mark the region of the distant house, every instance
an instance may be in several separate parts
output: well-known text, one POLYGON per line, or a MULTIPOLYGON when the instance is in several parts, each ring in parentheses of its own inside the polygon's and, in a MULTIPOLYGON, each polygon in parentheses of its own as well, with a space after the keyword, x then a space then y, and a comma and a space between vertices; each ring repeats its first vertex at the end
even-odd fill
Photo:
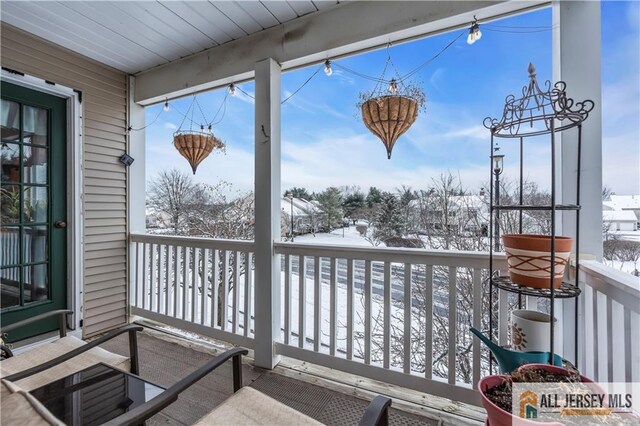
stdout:
POLYGON ((293 234, 300 234, 317 231, 324 215, 317 202, 295 197, 291 199, 284 197, 281 200, 281 210, 283 217, 285 217, 287 227, 291 229, 291 216, 293 216, 293 234))
POLYGON ((638 220, 635 213, 629 210, 603 210, 603 223, 606 229, 610 231, 638 231, 638 220))
POLYGON ((640 222, 640 195, 614 195, 609 196, 609 200, 603 202, 603 210, 624 211, 629 211, 634 213, 636 217, 636 222, 640 222))

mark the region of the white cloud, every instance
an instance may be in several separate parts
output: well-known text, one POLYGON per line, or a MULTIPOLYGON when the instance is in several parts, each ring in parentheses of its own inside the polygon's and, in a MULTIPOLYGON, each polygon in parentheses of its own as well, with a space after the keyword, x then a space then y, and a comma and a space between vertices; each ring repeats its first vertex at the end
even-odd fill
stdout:
POLYGON ((166 122, 163 124, 163 128, 169 130, 174 131, 178 129, 178 126, 175 124, 171 122, 166 122))

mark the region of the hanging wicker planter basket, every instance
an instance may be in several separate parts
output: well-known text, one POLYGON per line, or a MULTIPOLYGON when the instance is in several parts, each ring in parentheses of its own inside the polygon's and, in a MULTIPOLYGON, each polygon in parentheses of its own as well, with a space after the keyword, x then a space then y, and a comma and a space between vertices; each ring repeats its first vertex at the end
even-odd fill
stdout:
POLYGON ((195 175, 198 165, 215 149, 223 149, 225 144, 211 133, 203 132, 175 132, 174 137, 173 144, 180 154, 187 159, 195 175))
POLYGON ((389 160, 390 159, 393 147, 399 137, 408 130, 415 121, 420 106, 418 100, 411 97, 398 95, 390 95, 376 97, 369 99, 362 103, 362 116, 365 126, 382 141, 386 148, 389 160))

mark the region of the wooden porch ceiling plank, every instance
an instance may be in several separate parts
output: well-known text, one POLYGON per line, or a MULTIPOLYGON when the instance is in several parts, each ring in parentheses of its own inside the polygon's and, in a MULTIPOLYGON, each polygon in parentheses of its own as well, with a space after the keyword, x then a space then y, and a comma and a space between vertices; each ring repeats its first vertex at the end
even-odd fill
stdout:
POLYGON ((212 3, 213 6, 226 16, 245 32, 245 36, 262 30, 263 28, 255 19, 235 2, 218 2, 212 3))
POLYGON ((269 28, 280 24, 276 17, 260 2, 250 1, 237 1, 238 6, 247 12, 255 21, 259 23, 262 28, 269 28))
MULTIPOLYGON (((201 1, 197 2, 187 1, 161 1, 160 4, 167 8, 177 15, 188 21, 189 23, 218 44, 224 43, 236 38, 232 33, 226 32, 231 28, 235 28, 235 34, 238 34, 239 30, 226 16, 222 14, 209 3, 201 1)), ((240 30, 240 36, 244 35, 240 30)))
MULTIPOLYGON (((145 105, 163 101, 167 97, 176 97, 225 85, 239 79, 253 78, 255 62, 270 56, 281 64, 283 70, 322 61, 327 57, 338 57, 382 46, 389 42, 404 40, 451 28, 462 28, 472 21, 474 14, 479 18, 515 13, 550 4, 544 0, 533 0, 519 2, 507 1, 405 2, 392 6, 387 2, 357 2, 342 4, 318 14, 311 14, 182 59, 138 74, 136 78, 135 102, 145 105)), ((230 7, 237 4, 222 2, 217 7, 230 7)))
POLYGON ((266 1, 261 4, 277 19, 279 23, 283 23, 296 18, 298 16, 295 10, 285 1, 266 1))
POLYGON ((188 54, 197 52, 204 49, 210 48, 215 42, 192 26, 180 16, 180 21, 176 22, 176 15, 161 4, 154 2, 113 2, 114 6, 133 16, 140 17, 139 19, 144 25, 152 27, 164 32, 169 37, 173 38, 184 50, 183 56, 188 54))
POLYGON ((85 18, 78 16, 71 20, 70 13, 60 10, 61 6, 51 2, 3 2, 2 9, 4 20, 10 23, 20 22, 19 27, 39 36, 61 45, 73 46, 73 50, 90 57, 100 57, 100 61, 121 69, 134 69, 138 67, 140 60, 146 60, 149 53, 140 51, 139 47, 133 45, 127 40, 117 35, 107 36, 101 31, 82 22, 85 18), (123 45, 136 52, 137 60, 132 56, 120 54, 123 45), (11 19, 6 19, 8 14, 11 19), (78 42, 82 38, 82 42, 78 42))
POLYGON ((142 22, 131 15, 124 13, 111 2, 64 2, 65 6, 76 11, 98 25, 103 23, 105 27, 116 31, 124 37, 130 40, 153 53, 163 60, 169 61, 180 57, 183 47, 173 42, 171 38, 164 35, 161 29, 147 26, 142 22))
POLYGON ((310 13, 316 12, 318 10, 315 6, 311 1, 293 0, 286 1, 296 13, 299 17, 310 13))

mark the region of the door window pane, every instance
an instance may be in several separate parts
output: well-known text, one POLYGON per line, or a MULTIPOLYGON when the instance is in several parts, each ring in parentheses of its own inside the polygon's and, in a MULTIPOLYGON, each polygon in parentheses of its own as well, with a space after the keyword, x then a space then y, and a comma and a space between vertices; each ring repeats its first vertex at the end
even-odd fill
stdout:
POLYGON ((2 99, 0 106, 0 124, 1 126, 0 135, 3 141, 18 141, 20 137, 20 120, 19 116, 20 108, 19 104, 15 102, 2 99))
POLYGON ((20 182, 20 146, 16 144, 3 142, 0 149, 0 158, 1 178, 2 182, 20 182))
POLYGON ((47 235, 48 234, 46 226, 36 226, 32 227, 23 227, 23 246, 24 254, 23 263, 30 263, 43 262, 47 261, 48 252, 47 251, 48 242, 47 235))
POLYGON ((48 159, 48 150, 45 148, 36 147, 25 145, 23 148, 24 155, 23 172, 23 183, 42 184, 46 184, 48 179, 47 175, 48 159))
POLYGON ((2 185, 0 188, 0 213, 1 223, 4 224, 18 223, 20 220, 20 187, 17 185, 2 185))
POLYGON ((4 268, 0 270, 0 294, 1 308, 16 306, 20 304, 19 284, 20 280, 20 268, 16 267, 12 268, 4 268))
POLYGON ((41 300, 47 300, 49 297, 48 281, 47 264, 39 264, 37 265, 32 265, 24 267, 24 274, 23 278, 24 286, 24 304, 41 300))
POLYGON ((23 142, 26 143, 41 145, 46 145, 48 141, 48 130, 47 119, 48 111, 44 109, 24 105, 24 115, 23 142))
POLYGON ((48 205, 47 188, 45 187, 25 186, 24 193, 24 201, 23 222, 28 223, 41 222, 47 222, 48 205))
POLYGON ((19 232, 20 228, 16 226, 2 226, 0 229, 0 266, 4 267, 7 266, 20 264, 20 236, 19 232))

